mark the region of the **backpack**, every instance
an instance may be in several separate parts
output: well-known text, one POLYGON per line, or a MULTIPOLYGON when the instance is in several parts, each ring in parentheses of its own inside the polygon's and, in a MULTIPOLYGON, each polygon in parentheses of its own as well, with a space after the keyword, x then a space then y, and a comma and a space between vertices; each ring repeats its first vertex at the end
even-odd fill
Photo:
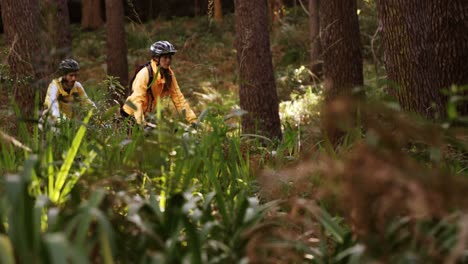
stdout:
POLYGON ((147 86, 147 93, 150 97, 152 102, 154 100, 154 96, 152 92, 151 87, 156 78, 153 78, 159 74, 159 66, 156 74, 155 76, 151 65, 151 61, 149 61, 145 63, 137 66, 138 67, 135 67, 134 73, 130 81, 129 82, 129 87, 127 91, 127 97, 133 92, 133 88, 132 86, 137 74, 141 69, 145 68, 147 69, 149 74, 149 78, 147 86))

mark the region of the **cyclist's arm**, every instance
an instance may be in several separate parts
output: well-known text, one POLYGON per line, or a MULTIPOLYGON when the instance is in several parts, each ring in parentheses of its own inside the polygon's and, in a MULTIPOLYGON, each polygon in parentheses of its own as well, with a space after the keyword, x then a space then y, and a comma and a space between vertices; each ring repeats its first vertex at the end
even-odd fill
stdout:
POLYGON ((90 99, 87 95, 84 89, 84 88, 81 83, 77 82, 76 81, 76 85, 78 89, 78 93, 80 97, 82 103, 87 104, 85 105, 90 105, 94 107, 96 107, 95 103, 91 100, 90 99))
POLYGON ((187 102, 184 96, 180 90, 180 88, 174 75, 173 73, 173 77, 170 90, 170 95, 173 102, 175 106, 177 111, 181 114, 185 112, 185 117, 187 121, 191 123, 196 122, 197 118, 195 114, 187 102))
POLYGON ((57 84, 55 80, 53 81, 52 81, 48 88, 46 97, 44 105, 45 105, 48 110, 48 111, 54 119, 58 118, 60 116, 60 112, 58 100, 58 93, 59 93, 57 84))
MULTIPOLYGON (((149 76, 147 68, 142 68, 137 74, 134 81, 132 86, 133 90, 132 94, 127 99, 137 108, 133 111, 137 124, 145 124, 146 122, 144 118, 143 103, 146 99, 147 88, 147 84, 149 80, 149 76)), ((129 105, 125 107, 130 107, 129 105)))

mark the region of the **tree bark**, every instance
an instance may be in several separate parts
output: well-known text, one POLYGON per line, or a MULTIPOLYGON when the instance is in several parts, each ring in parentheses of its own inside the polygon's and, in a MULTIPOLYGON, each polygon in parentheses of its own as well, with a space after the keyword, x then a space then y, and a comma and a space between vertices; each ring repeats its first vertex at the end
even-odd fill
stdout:
POLYGON ((241 109, 246 110, 248 113, 242 116, 242 129, 243 133, 249 133, 259 134, 274 139, 280 139, 282 136, 279 114, 278 97, 273 72, 272 57, 270 47, 270 38, 268 28, 268 7, 267 0, 259 0, 255 1, 247 0, 235 0, 235 12, 236 42, 237 58, 239 70, 240 88, 239 93, 241 109))
POLYGON ((283 0, 268 0, 268 4, 269 16, 272 24, 274 24, 281 20, 284 16, 284 7, 283 0))
POLYGON ((125 87, 128 85, 128 72, 127 49, 124 18, 124 8, 123 1, 119 0, 106 0, 106 16, 107 20, 106 24, 107 30, 107 75, 119 77, 120 83, 125 87))
MULTIPOLYGON (((4 33, 4 29, 3 22, 0 18, 0 34, 4 33)), ((1 13, 1 8, 2 10, 1 4, 1 0, 0 3, 0 15, 1 13)))
POLYGON ((95 30, 99 28, 104 24, 103 20, 101 16, 101 1, 99 0, 82 0, 82 16, 81 27, 84 29, 91 30, 95 30))
POLYGON ((318 77, 322 74, 320 73, 321 69, 321 62, 320 55, 321 51, 320 36, 320 32, 319 9, 319 0, 309 0, 309 4, 308 8, 310 17, 309 20, 310 42, 311 40, 310 59, 310 63, 311 71, 318 77))
POLYGON ((45 53, 42 47, 40 37, 41 33, 40 24, 40 11, 38 2, 34 0, 2 0, 2 17, 5 33, 6 41, 10 49, 8 52, 8 62, 14 82, 13 86, 14 92, 14 97, 23 117, 27 119, 33 118, 33 112, 36 93, 38 93, 41 101, 44 97, 46 85, 44 85, 45 80, 43 78, 49 71, 44 59, 45 53))
POLYGON ((217 22, 221 22, 223 17, 222 11, 222 7, 221 0, 214 0, 214 21, 217 22))
POLYGON ((337 100, 343 98, 350 98, 352 94, 353 88, 363 85, 363 67, 360 38, 360 33, 357 12, 357 5, 356 0, 327 0, 320 2, 320 24, 322 28, 322 32, 321 36, 323 51, 324 84, 325 94, 325 110, 322 115, 322 124, 324 130, 332 144, 336 145, 340 142, 343 135, 339 128, 339 121, 333 115, 333 109, 336 105, 337 100))
POLYGON ((345 1, 337 0, 328 0, 320 2, 320 23, 323 28, 321 38, 322 41, 325 79, 325 95, 327 100, 331 100, 341 95, 350 95, 354 87, 363 85, 363 71, 362 56, 359 25, 358 21, 356 0, 349 0, 345 1))
MULTIPOLYGON (((451 85, 468 85, 468 2, 464 0, 454 0, 450 1, 438 0, 387 0, 378 2, 379 17, 382 28, 382 40, 384 47, 384 61, 389 79, 393 81, 396 85, 389 90, 390 94, 395 95, 403 109, 416 112, 428 118, 433 119, 445 116, 448 97, 441 92, 445 89, 449 89, 451 85)), ((468 114, 468 106, 466 102, 458 108, 462 114, 468 114)))

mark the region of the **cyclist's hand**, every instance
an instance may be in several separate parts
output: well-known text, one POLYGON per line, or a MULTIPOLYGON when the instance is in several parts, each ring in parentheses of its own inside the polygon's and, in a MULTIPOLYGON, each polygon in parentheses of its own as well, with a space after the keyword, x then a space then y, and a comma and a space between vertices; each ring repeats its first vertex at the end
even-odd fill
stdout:
POLYGON ((153 129, 153 127, 149 126, 145 126, 144 129, 145 134, 146 133, 150 133, 153 129))
POLYGON ((190 126, 191 128, 196 129, 200 128, 200 123, 197 121, 193 122, 192 122, 190 126))
POLYGON ((154 128, 152 129, 156 128, 156 124, 150 123, 151 122, 146 122, 145 127, 145 128, 149 127, 150 128, 154 128))
POLYGON ((144 127, 144 133, 147 134, 151 132, 152 130, 156 128, 156 125, 152 123, 147 122, 144 127))

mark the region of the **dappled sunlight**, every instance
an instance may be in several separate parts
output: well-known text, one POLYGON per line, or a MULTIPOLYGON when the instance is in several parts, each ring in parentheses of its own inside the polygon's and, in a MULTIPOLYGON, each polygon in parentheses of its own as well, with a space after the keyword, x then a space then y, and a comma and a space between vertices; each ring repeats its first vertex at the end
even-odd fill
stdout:
POLYGON ((322 99, 321 95, 313 92, 312 86, 308 86, 305 93, 301 95, 291 95, 292 99, 289 101, 284 101, 279 104, 280 118, 283 123, 288 123, 294 126, 299 126, 301 125, 306 126, 312 123, 315 119, 316 122, 320 115, 320 106, 322 99))

